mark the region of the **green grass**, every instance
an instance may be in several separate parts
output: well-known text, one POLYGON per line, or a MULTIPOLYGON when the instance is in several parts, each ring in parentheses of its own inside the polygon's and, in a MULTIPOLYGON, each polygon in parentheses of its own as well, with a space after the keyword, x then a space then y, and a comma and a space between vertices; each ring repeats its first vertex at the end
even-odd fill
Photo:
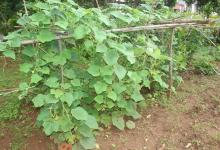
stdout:
POLYGON ((20 109, 21 101, 17 98, 17 94, 12 94, 14 95, 7 96, 3 98, 1 98, 2 104, 1 102, 0 109, 0 121, 3 121, 15 119, 19 117, 20 109))
MULTIPOLYGON (((30 117, 26 116, 25 113, 29 110, 25 108, 25 109, 21 108, 22 102, 22 101, 18 99, 18 93, 13 93, 4 96, 0 96, 0 137, 2 138, 9 137, 11 141, 10 142, 10 149, 13 150, 17 150, 21 149, 24 144, 25 144, 27 136, 32 132, 33 128, 33 123, 30 117)), ((25 76, 19 71, 18 62, 10 62, 9 61, 8 66, 6 66, 3 71, 3 66, 0 66, 0 86, 1 94, 5 92, 4 90, 7 89, 17 88, 20 82, 25 80, 25 76)))

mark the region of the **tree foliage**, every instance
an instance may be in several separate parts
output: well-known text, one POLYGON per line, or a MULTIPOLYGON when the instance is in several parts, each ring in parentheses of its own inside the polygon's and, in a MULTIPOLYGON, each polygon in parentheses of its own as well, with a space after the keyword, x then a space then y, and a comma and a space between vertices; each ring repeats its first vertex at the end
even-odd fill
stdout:
POLYGON ((0 18, 1 19, 0 26, 0 32, 5 33, 7 33, 12 27, 13 29, 12 25, 14 25, 16 21, 16 16, 15 18, 17 11, 19 11, 22 7, 22 1, 18 0, 2 0, 0 4, 0 11, 1 9, 0 18))
MULTIPOLYGON (((207 17, 208 16, 213 12, 220 13, 220 1, 218 0, 210 0, 212 1, 208 0, 197 0, 197 3, 199 7, 199 9, 206 13, 207 17)), ((196 2, 195 0, 185 0, 190 4, 196 2)))

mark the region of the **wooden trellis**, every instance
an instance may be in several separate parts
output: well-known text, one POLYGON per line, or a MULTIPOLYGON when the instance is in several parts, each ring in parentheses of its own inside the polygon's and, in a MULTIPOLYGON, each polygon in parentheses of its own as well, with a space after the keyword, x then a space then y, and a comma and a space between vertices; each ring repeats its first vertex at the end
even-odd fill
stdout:
MULTIPOLYGON (((169 99, 170 97, 172 92, 173 80, 172 81, 173 75, 173 41, 175 34, 175 29, 181 27, 203 27, 207 28, 210 23, 215 22, 211 20, 173 20, 171 21, 153 23, 149 25, 140 26, 132 27, 128 27, 115 29, 105 30, 105 32, 114 32, 118 33, 123 32, 134 32, 148 30, 155 30, 168 29, 172 29, 172 31, 169 46, 169 50, 168 54, 170 58, 169 67, 169 80, 168 82, 169 86, 167 94, 169 99)), ((72 38, 72 37, 70 34, 61 32, 56 32, 57 35, 55 39, 53 40, 57 40, 58 44, 59 45, 61 45, 61 40, 72 38)), ((25 40, 21 42, 21 45, 28 45, 33 44, 40 43, 39 41, 31 39, 32 40, 25 40)), ((59 46, 60 51, 62 48, 59 46)), ((7 40, 5 39, 3 38, 3 40, 7 40)), ((61 71, 63 70, 61 67, 61 71)))

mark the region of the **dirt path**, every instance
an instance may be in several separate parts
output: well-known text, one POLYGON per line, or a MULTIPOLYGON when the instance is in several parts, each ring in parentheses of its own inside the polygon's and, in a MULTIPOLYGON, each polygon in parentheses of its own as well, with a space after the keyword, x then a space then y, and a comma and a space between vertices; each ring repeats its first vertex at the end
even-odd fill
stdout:
MULTIPOLYGON (((166 107, 156 106, 150 108, 143 112, 143 117, 135 122, 136 124, 136 128, 131 130, 120 131, 115 128, 101 132, 96 138, 101 150, 182 150, 186 149, 197 150, 220 150, 220 76, 212 76, 190 75, 185 81, 177 90, 177 94, 173 97, 171 102, 166 102, 166 107)), ((38 129, 35 126, 36 111, 29 106, 24 106, 24 109, 18 119, 10 122, 0 122, 0 150, 56 150, 57 146, 38 129)), ((0 102, 4 101, 4 99, 0 98, 0 102)), ((10 76, 14 75, 9 72, 10 76)), ((0 109, 2 107, 0 103, 0 109)))

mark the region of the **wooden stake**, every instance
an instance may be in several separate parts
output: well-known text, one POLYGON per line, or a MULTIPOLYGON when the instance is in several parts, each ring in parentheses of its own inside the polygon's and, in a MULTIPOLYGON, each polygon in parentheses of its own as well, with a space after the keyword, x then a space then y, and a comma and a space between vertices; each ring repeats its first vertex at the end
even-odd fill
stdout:
POLYGON ((25 13, 28 17, 28 11, 26 6, 26 2, 27 1, 23 0, 24 10, 25 8, 25 13))
POLYGON ((168 92, 167 94, 169 100, 170 98, 172 93, 173 79, 172 80, 173 76, 173 42, 175 34, 175 28, 172 28, 171 39, 170 38, 169 49, 169 55, 170 59, 169 64, 169 83, 168 92))
MULTIPOLYGON (((60 66, 61 78, 61 82, 63 85, 64 81, 64 69, 63 65, 60 66)), ((59 39, 57 40, 58 44, 59 51, 61 54, 62 50, 62 43, 61 39, 59 39)))
POLYGON ((97 8, 101 9, 100 8, 98 0, 94 0, 96 1, 97 8))

